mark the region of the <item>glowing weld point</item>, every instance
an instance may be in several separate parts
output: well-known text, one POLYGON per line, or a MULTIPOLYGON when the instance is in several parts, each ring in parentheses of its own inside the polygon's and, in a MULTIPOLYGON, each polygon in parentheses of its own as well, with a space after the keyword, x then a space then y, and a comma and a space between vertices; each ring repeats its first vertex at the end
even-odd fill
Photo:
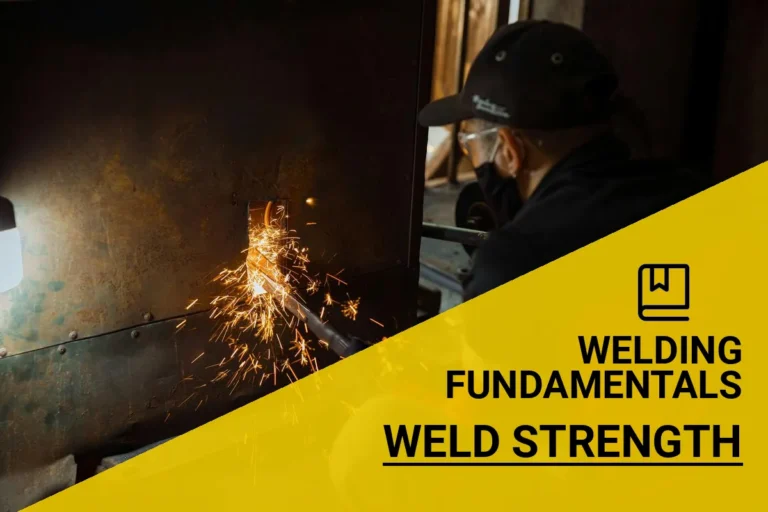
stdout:
MULTIPOLYGON (((331 297, 331 286, 347 285, 340 277, 344 271, 326 275, 324 280, 316 275, 312 277, 307 269, 310 260, 307 248, 301 246, 296 234, 284 227, 283 222, 286 218, 284 206, 269 203, 261 216, 255 209, 250 211, 248 236, 249 246, 244 252, 245 258, 237 268, 223 270, 213 279, 223 287, 222 293, 210 301, 211 311, 209 316, 217 320, 216 330, 211 336, 211 341, 228 343, 231 356, 222 358, 220 363, 206 366, 205 370, 218 370, 211 383, 222 382, 234 392, 236 385, 249 379, 258 384, 271 380, 277 385, 278 373, 284 372, 290 381, 298 380, 293 365, 309 366, 312 371, 317 371, 317 361, 311 354, 314 343, 328 349, 327 341, 311 339, 306 316, 303 311, 293 312, 285 306, 292 300, 302 301, 301 291, 311 295, 318 293, 324 296, 321 319, 327 318, 331 307, 342 305, 331 297), (286 331, 291 332, 295 339, 285 348, 281 334, 286 331), (260 356, 261 362, 254 355, 259 344, 266 348, 266 357, 260 356)), ((354 299, 344 304, 344 316, 355 319, 360 300, 354 299)), ((315 198, 305 198, 309 206, 315 206, 315 198)), ((192 309, 199 301, 193 301, 187 308, 192 309)))
POLYGON ((262 295, 267 293, 265 289, 258 283, 254 281, 253 286, 253 294, 256 295, 262 295))

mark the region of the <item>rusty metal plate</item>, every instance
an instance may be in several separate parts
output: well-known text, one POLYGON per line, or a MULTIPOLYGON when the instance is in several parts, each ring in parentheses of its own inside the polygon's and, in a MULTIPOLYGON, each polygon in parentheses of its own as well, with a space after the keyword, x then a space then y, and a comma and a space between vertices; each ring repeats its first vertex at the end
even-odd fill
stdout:
MULTIPOLYGON (((107 456, 124 453, 185 432, 285 385, 290 381, 288 372, 283 372, 275 379, 248 379, 234 386, 226 379, 216 380, 221 370, 235 370, 230 362, 220 367, 216 364, 232 355, 228 344, 210 342, 214 322, 202 311, 178 319, 159 321, 93 338, 77 340, 3 358, 0 363, 0 489, 35 484, 38 469, 70 454, 98 461, 107 456)), ((328 317, 341 332, 375 341, 399 331, 403 326, 397 323, 400 301, 406 292, 409 276, 397 269, 363 275, 348 291, 354 297, 366 293, 375 298, 361 303, 358 321, 354 322, 338 313, 328 317)), ((339 360, 333 353, 313 344, 320 367, 339 360)), ((299 378, 308 373, 309 368, 297 366, 293 369, 299 378)), ((0 491, 0 511, 8 504, 0 491)), ((310 301, 310 307, 318 308, 320 304, 310 301)), ((310 300, 323 300, 317 295, 310 300)))
MULTIPOLYGON (((190 315, 182 331, 177 331, 178 320, 168 320, 91 339, 79 340, 10 357, 0 361, 0 380, 3 384, 0 405, 0 479, 57 459, 69 454, 82 454, 97 450, 120 453, 197 426, 247 401, 267 393, 276 387, 269 379, 260 386, 246 385, 231 387, 223 380, 213 383, 219 368, 213 366, 232 352, 225 343, 209 343, 212 322, 205 313, 190 315)), ((286 381, 281 376, 276 385, 283 385, 286 381)))
POLYGON ((13 201, 23 239, 25 278, 19 287, 0 296, 0 345, 12 355, 49 347, 70 339, 96 336, 144 323, 147 312, 157 319, 178 317, 193 298, 200 298, 199 308, 218 290, 209 281, 224 266, 233 264, 246 246, 247 202, 280 197, 290 201, 291 218, 319 271, 344 269, 348 279, 390 269, 409 279, 395 320, 404 326, 415 310, 419 233, 411 228, 420 221, 425 139, 415 120, 419 105, 426 101, 422 53, 423 4, 410 0, 364 2, 276 2, 266 11, 260 2, 201 2, 201 6, 109 3, 86 7, 3 4, 0 24, 4 77, 0 100, 4 134, 0 139, 0 193, 13 201), (309 196, 318 198, 313 208, 304 201, 309 196))

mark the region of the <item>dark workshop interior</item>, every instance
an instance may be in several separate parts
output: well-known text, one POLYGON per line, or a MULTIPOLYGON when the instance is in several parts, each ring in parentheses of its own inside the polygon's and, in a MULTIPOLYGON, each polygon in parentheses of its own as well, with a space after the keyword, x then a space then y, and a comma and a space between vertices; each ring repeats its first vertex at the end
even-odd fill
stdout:
POLYGON ((473 250, 494 226, 469 164, 456 144, 453 126, 428 130, 417 125, 417 113, 427 102, 459 91, 473 58, 497 27, 521 19, 551 19, 583 28, 614 61, 625 93, 639 104, 649 123, 652 156, 680 160, 721 181, 767 160, 768 116, 768 4, 759 0, 641 0, 365 0, 247 2, 206 0, 199 2, 80 2, 0 1, 0 234, 4 243, 20 245, 19 259, 3 254, 3 273, 0 296, 0 512, 18 510, 461 303, 461 281, 473 250), (292 236, 274 255, 294 275, 287 315, 276 319, 277 336, 247 330, 240 320, 257 314, 284 315, 273 309, 275 290, 285 290, 268 268, 254 283, 250 264, 255 245, 275 247, 272 237, 292 236), (248 294, 249 310, 232 298, 232 290, 248 294), (230 334, 241 328, 250 343, 230 334))

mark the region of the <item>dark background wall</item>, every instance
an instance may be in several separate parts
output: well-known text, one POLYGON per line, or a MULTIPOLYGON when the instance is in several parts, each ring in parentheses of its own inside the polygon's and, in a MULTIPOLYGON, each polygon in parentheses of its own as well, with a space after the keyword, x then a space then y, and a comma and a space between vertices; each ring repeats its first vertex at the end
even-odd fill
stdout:
POLYGON ((558 20, 584 29, 612 59, 621 77, 623 90, 636 101, 647 117, 652 134, 654 156, 681 160, 721 180, 768 160, 768 101, 763 91, 768 89, 768 4, 761 0, 647 0, 641 1, 587 0, 530 0, 533 18, 558 20))
POLYGON ((730 2, 721 86, 720 102, 717 106, 718 119, 715 146, 714 168, 717 177, 723 180, 736 172, 749 168, 768 160, 768 2, 761 0, 741 0, 730 2))
MULTIPOLYGON (((272 379, 260 387, 257 379, 231 390, 213 382, 210 368, 233 351, 224 343, 209 343, 215 322, 209 319, 209 299, 222 291, 210 281, 222 268, 240 265, 247 242, 247 202, 281 198, 289 201, 290 224, 310 249, 311 273, 339 272, 349 284, 336 298, 362 297, 359 320, 353 323, 337 311, 326 317, 341 331, 375 341, 408 327, 415 318, 426 131, 416 126, 416 113, 429 99, 434 23, 434 3, 400 0, 314 2, 306 0, 260 2, 227 0, 198 2, 33 2, 0 4, 0 194, 14 202, 24 253, 25 279, 18 288, 0 295, 0 344, 8 353, 0 362, 0 510, 16 510, 31 501, 55 461, 73 453, 81 461, 123 452, 191 428, 274 389, 272 379), (307 196, 317 198, 314 209, 305 204, 307 196), (193 396, 204 383, 205 395, 193 396), (177 330, 182 316, 188 324, 177 330)), ((333 355, 316 345, 320 365, 334 361, 333 355)), ((322 293, 308 299, 316 310, 322 293)), ((289 382, 283 374, 276 386, 289 382)))
POLYGON ((681 128, 685 123, 688 92, 691 86, 690 65, 693 53, 693 42, 696 0, 680 0, 672 1, 656 0, 621 2, 601 0, 587 0, 584 11, 583 28, 612 59, 621 79, 621 87, 627 95, 634 99, 647 116, 652 134, 654 156, 668 157, 681 155, 683 148, 683 132, 681 128))

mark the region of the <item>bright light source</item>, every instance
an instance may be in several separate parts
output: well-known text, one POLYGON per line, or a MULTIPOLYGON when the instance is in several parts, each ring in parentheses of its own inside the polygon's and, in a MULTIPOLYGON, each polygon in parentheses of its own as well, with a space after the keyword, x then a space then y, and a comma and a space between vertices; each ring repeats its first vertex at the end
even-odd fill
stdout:
POLYGON ((0 293, 7 291, 15 287, 21 282, 23 275, 22 255, 20 234, 17 228, 13 228, 0 231, 0 293))
POLYGON ((308 206, 313 207, 316 205, 316 199, 313 197, 310 197, 306 198, 305 202, 308 206))

